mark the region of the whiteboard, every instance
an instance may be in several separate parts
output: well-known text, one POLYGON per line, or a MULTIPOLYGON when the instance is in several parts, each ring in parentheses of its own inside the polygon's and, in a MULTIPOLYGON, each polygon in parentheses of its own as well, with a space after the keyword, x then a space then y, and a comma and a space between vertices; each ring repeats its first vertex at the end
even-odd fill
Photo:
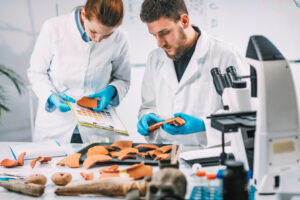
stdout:
MULTIPOLYGON (((197 25, 202 29, 209 33, 238 47, 245 56, 247 44, 250 36, 259 34, 265 36, 274 43, 287 59, 300 59, 300 0, 244 0, 240 1, 234 0, 186 0, 187 7, 191 18, 191 23, 197 25)), ((125 17, 122 25, 129 33, 132 52, 132 61, 136 64, 142 64, 146 62, 148 54, 157 47, 155 38, 148 33, 146 24, 142 23, 139 16, 141 5, 143 1, 139 0, 124 0, 125 8, 125 17)))

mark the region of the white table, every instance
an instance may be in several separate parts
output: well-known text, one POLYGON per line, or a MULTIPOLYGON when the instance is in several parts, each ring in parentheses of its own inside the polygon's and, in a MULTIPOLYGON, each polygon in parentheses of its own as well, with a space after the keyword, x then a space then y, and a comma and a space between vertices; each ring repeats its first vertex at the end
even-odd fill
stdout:
MULTIPOLYGON (((102 167, 94 167, 86 171, 81 164, 80 168, 71 168, 64 166, 57 166, 56 163, 63 158, 62 157, 58 157, 52 159, 49 163, 40 165, 38 161, 34 169, 31 168, 30 165, 31 160, 24 160, 24 166, 20 166, 13 168, 5 168, 1 166, 0 167, 1 172, 11 173, 26 176, 37 173, 44 174, 47 178, 47 182, 45 192, 39 199, 74 199, 78 198, 83 199, 99 198, 99 196, 87 195, 83 195, 79 197, 74 196, 70 197, 64 196, 59 196, 55 195, 54 191, 57 187, 52 183, 51 178, 52 174, 56 172, 68 172, 72 174, 72 182, 79 181, 83 181, 83 179, 80 175, 80 172, 88 173, 93 172, 94 174, 94 179, 99 178, 99 170, 102 167)), ((0 186, 0 199, 18 199, 23 200, 32 199, 36 199, 36 198, 8 191, 0 186)), ((16 144, 20 144, 17 142, 0 142, 1 147, 0 150, 0 161, 6 158, 14 159, 12 154, 9 149, 9 145, 16 144)), ((82 144, 66 144, 61 146, 66 150, 69 155, 79 150, 85 146, 82 144)), ((182 163, 179 168, 185 173, 188 179, 191 172, 191 168, 186 164, 182 163)), ((187 198, 189 196, 192 188, 188 188, 187 198)), ((154 166, 153 169, 155 173, 158 169, 158 167, 154 166)), ((121 165, 120 168, 129 168, 125 165, 121 165)), ((101 197, 101 199, 110 199, 112 198, 106 197, 101 197)))
MULTIPOLYGON (((80 172, 88 173, 93 172, 94 174, 94 179, 99 178, 99 169, 102 167, 94 167, 86 171, 81 164, 80 168, 69 168, 65 166, 56 166, 57 162, 63 157, 53 158, 49 163, 40 165, 38 162, 33 170, 29 165, 31 160, 24 160, 24 166, 21 166, 13 168, 5 168, 0 165, 0 172, 3 172, 17 174, 27 176, 31 174, 38 173, 44 174, 48 178, 47 182, 45 192, 39 199, 89 199, 99 198, 99 196, 92 195, 70 196, 72 197, 64 196, 57 196, 54 192, 57 187, 52 183, 51 178, 52 174, 56 172, 68 172, 72 174, 72 182, 79 181, 83 181, 83 179, 80 175, 80 172)), ((32 197, 8 191, 0 186, 0 199, 12 200, 18 200, 37 199, 36 197, 32 197)), ((180 161, 180 169, 186 176, 188 183, 187 193, 186 198, 189 198, 193 187, 191 175, 192 171, 190 166, 183 161, 180 161)), ((0 150, 0 161, 6 158, 14 159, 12 154, 9 149, 9 145, 18 144, 17 142, 0 142, 1 147, 0 150)), ((79 150, 85 146, 81 144, 67 144, 63 146, 69 155, 79 150)), ((256 200, 272 200, 276 198, 272 197, 268 197, 257 197, 256 200)), ((204 168, 210 172, 215 172, 220 168, 218 167, 204 168)), ((198 149, 195 147, 184 147, 183 151, 187 150, 198 149)), ((118 199, 100 196, 101 199, 118 199)), ((153 167, 154 172, 158 171, 158 167, 153 167)), ((129 166, 122 166, 121 164, 120 168, 126 168, 129 166)))

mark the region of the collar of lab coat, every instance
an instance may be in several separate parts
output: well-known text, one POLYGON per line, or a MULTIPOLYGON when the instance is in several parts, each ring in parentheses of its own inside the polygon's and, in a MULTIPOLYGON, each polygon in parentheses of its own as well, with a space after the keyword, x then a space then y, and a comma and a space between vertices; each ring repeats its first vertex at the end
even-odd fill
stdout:
POLYGON ((82 39, 81 34, 78 30, 75 17, 76 8, 71 14, 69 17, 70 26, 70 30, 71 29, 73 34, 71 35, 77 39, 75 40, 81 41, 79 42, 83 45, 91 46, 89 45, 93 45, 96 43, 92 41, 86 42, 82 39))
POLYGON ((195 76, 200 76, 203 69, 204 68, 198 69, 202 66, 198 64, 203 62, 208 51, 209 47, 209 41, 207 33, 204 31, 200 29, 201 33, 201 35, 197 42, 195 50, 193 55, 186 69, 180 82, 178 82, 173 61, 173 60, 168 57, 166 53, 166 52, 163 51, 162 58, 163 64, 162 62, 162 67, 160 72, 165 79, 167 84, 171 87, 173 91, 178 92, 186 85, 193 81, 195 76))

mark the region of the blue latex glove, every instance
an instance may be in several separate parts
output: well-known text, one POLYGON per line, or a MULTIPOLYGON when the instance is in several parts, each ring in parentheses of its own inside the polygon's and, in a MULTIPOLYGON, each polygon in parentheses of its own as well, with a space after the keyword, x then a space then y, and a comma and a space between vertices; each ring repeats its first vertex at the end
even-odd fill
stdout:
POLYGON ((142 135, 144 136, 148 136, 151 135, 151 132, 148 132, 149 126, 153 125, 154 124, 159 122, 164 121, 163 119, 159 118, 156 114, 152 113, 148 114, 144 114, 140 119, 137 125, 138 132, 142 135))
POLYGON ((206 130, 205 127, 204 121, 202 119, 189 115, 182 113, 178 113, 174 114, 175 117, 179 117, 183 119, 185 122, 185 124, 181 126, 175 126, 167 124, 164 124, 163 127, 164 130, 172 135, 184 135, 198 132, 202 132, 206 130))
MULTIPOLYGON (((71 109, 68 104, 59 99, 56 95, 52 94, 48 99, 49 104, 50 106, 54 106, 59 109, 60 112, 67 112, 71 110, 71 109)), ((67 101, 74 103, 77 102, 74 99, 64 94, 58 94, 61 98, 67 101)))
POLYGON ((93 109, 93 110, 98 111, 96 112, 102 111, 108 106, 114 95, 116 91, 115 87, 114 87, 110 85, 103 89, 99 92, 88 96, 90 98, 100 98, 100 100, 98 100, 98 107, 93 109))

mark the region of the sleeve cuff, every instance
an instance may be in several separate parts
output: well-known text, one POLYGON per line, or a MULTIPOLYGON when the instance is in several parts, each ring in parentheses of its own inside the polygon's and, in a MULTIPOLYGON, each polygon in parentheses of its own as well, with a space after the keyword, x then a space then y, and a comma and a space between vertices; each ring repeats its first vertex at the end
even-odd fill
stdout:
POLYGON ((115 92, 110 102, 111 105, 114 106, 118 106, 120 102, 119 99, 118 91, 117 90, 115 86, 111 85, 115 90, 115 92))

